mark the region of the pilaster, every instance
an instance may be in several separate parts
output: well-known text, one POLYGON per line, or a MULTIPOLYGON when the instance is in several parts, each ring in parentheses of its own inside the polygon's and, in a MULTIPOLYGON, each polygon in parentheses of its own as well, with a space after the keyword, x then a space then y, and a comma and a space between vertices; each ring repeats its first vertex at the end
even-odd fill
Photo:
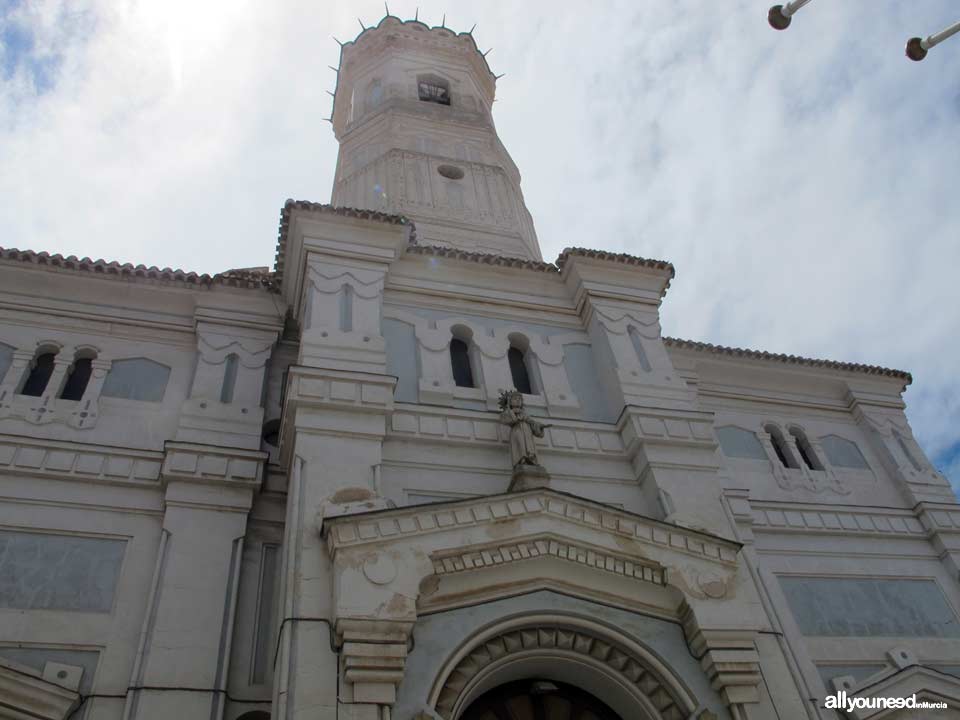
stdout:
POLYGON ((172 717, 222 718, 243 542, 249 508, 261 483, 265 453, 170 441, 166 446, 160 481, 165 485, 163 529, 148 609, 141 634, 142 639, 130 684, 134 687, 162 688, 131 691, 123 717, 133 720, 158 720, 172 717))

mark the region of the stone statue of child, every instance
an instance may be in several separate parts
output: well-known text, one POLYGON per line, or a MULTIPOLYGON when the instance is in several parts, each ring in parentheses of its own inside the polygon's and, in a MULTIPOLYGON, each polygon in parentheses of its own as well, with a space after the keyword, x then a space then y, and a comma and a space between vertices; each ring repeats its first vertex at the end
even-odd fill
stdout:
POLYGON ((500 423, 509 426, 510 430, 509 438, 510 442, 512 465, 515 469, 521 466, 529 466, 540 467, 534 437, 544 437, 544 430, 552 425, 539 423, 528 415, 523 405, 523 396, 518 390, 500 391, 499 406, 501 410, 500 423))

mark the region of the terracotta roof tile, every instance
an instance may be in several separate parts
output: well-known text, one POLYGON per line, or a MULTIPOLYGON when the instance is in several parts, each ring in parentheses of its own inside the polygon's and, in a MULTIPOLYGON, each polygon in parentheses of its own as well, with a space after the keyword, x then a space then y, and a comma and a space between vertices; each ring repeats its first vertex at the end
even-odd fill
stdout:
POLYGON ((728 356, 779 362, 810 367, 825 368, 892 377, 904 380, 906 385, 912 383, 912 375, 904 371, 879 366, 811 358, 747 349, 727 347, 701 342, 668 337, 663 337, 664 343, 668 346, 728 356))
POLYGON ((289 230, 290 218, 293 210, 303 210, 313 212, 326 213, 367 220, 371 220, 393 224, 406 225, 410 227, 410 239, 413 243, 416 237, 415 224, 404 216, 370 210, 346 207, 339 207, 328 204, 318 203, 308 201, 287 199, 281 211, 274 269, 274 275, 278 285, 282 282, 287 238, 289 230))
POLYGON ((576 247, 569 247, 562 251, 556 262, 557 266, 562 269, 568 258, 572 256, 577 256, 608 261, 635 266, 639 266, 669 271, 671 278, 675 277, 675 269, 671 262, 645 258, 624 253, 615 253, 607 251, 576 247))
POLYGON ((24 250, 13 248, 0 248, 0 260, 29 263, 35 265, 103 275, 102 276, 179 282, 190 285, 221 285, 246 288, 265 288, 272 289, 274 282, 273 273, 254 270, 232 270, 212 275, 169 268, 159 268, 155 266, 136 265, 100 259, 94 260, 88 257, 79 258, 73 255, 67 256, 40 251, 24 250))
POLYGON ((441 246, 424 246, 409 244, 406 251, 408 254, 427 255, 497 266, 518 268, 551 273, 560 272, 556 265, 523 258, 486 253, 472 252, 441 246))

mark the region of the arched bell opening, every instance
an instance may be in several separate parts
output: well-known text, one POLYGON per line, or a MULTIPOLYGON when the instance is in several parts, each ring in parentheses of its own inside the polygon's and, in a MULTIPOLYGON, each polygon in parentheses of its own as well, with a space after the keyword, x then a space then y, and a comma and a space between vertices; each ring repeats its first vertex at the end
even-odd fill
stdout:
POLYGON ((461 715, 461 720, 502 720, 507 717, 516 720, 626 720, 598 698, 574 685, 556 681, 539 679, 524 679, 500 685, 477 698, 461 715))

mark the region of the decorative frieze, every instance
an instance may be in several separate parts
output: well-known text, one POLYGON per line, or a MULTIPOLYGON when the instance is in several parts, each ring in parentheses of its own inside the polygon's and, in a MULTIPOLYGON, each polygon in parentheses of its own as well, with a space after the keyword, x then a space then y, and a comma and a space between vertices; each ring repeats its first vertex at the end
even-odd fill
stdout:
POLYGON ((536 538, 525 538, 521 541, 498 543, 485 546, 434 553, 431 557, 436 575, 445 575, 520 561, 533 558, 549 556, 623 576, 659 585, 665 585, 664 570, 656 564, 639 562, 636 557, 615 554, 604 550, 575 543, 553 535, 544 535, 536 538))

